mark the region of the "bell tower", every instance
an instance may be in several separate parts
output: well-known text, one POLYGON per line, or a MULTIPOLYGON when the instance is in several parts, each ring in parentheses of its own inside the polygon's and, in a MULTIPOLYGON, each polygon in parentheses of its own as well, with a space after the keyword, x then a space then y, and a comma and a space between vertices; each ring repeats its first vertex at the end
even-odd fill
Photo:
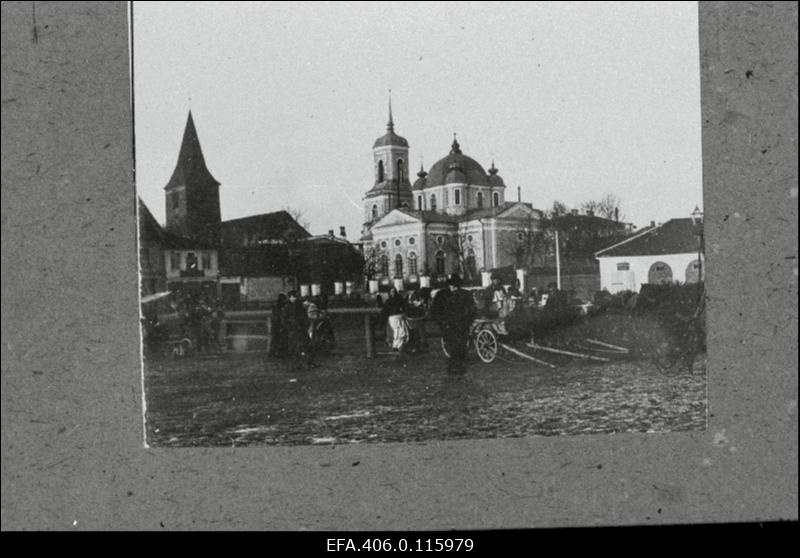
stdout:
POLYGON ((221 220, 219 194, 219 183, 211 174, 206 165, 191 112, 189 112, 176 167, 168 183, 165 187, 166 209, 166 229, 171 232, 214 245, 218 244, 219 228, 221 220))
POLYGON ((395 133, 391 101, 390 97, 389 102, 389 117, 386 128, 387 132, 375 141, 373 147, 374 179, 373 187, 367 192, 364 199, 365 205, 365 223, 369 224, 376 221, 391 211, 398 208, 413 208, 412 195, 408 169, 409 147, 407 140, 395 133))

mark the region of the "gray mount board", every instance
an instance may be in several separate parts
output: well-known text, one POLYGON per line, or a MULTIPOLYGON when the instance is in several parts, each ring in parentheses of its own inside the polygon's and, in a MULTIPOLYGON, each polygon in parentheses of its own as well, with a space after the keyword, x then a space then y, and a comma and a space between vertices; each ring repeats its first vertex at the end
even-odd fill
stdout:
POLYGON ((364 446, 183 449, 143 449, 142 441, 135 208, 128 46, 128 10, 126 2, 2 2, 2 529, 461 529, 797 519, 797 3, 700 3, 704 188, 708 254, 709 430, 689 433, 600 435, 364 446))

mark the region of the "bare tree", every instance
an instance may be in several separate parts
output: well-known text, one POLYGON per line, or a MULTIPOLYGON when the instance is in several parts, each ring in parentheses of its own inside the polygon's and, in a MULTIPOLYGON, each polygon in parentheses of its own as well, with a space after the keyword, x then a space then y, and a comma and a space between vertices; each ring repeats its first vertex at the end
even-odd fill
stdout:
POLYGON ((382 272, 382 258, 386 256, 385 251, 376 244, 369 247, 364 254, 364 260, 363 273, 369 281, 382 272))
POLYGON ((613 220, 623 220, 624 216, 620 215, 619 212, 620 200, 615 194, 606 193, 603 197, 598 200, 591 200, 583 203, 581 207, 585 212, 591 211, 597 216, 613 220))
POLYGON ((527 268, 543 265, 547 254, 547 243, 548 237, 547 232, 548 220, 541 220, 537 227, 537 221, 531 216, 526 220, 521 222, 516 226, 514 243, 509 246, 509 251, 515 262, 518 268, 527 268))
POLYGON ((567 214, 569 210, 568 206, 561 201, 555 200, 552 207, 548 213, 548 217, 552 218, 567 214))
POLYGON ((285 211, 302 227, 307 231, 309 231, 311 224, 306 216, 304 211, 300 209, 289 206, 286 206, 282 209, 285 211))

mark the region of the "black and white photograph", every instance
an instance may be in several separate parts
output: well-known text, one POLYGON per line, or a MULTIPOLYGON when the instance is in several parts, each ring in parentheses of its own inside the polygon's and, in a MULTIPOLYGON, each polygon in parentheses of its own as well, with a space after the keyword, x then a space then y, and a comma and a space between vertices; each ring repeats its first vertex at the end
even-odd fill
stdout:
POLYGON ((704 431, 708 417, 706 328, 705 257, 698 16, 696 2, 389 2, 133 2, 130 15, 143 391, 143 442, 146 447, 217 447, 399 443, 421 444, 470 439, 704 431))

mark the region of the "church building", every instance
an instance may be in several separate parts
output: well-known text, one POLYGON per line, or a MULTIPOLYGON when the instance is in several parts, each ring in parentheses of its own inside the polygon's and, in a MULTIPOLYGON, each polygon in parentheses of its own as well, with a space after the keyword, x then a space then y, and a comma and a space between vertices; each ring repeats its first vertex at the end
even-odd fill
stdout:
POLYGON ((362 231, 365 258, 375 264, 373 278, 385 284, 393 279, 402 279, 405 284, 419 284, 421 276, 431 277, 434 282, 443 281, 449 273, 461 273, 467 283, 480 284, 481 273, 516 265, 515 256, 521 243, 541 226, 542 213, 527 203, 506 201, 506 186, 493 162, 488 171, 474 159, 464 154, 454 136, 449 153, 434 164, 427 173, 422 167, 412 185, 408 176, 409 142, 396 133, 390 104, 386 134, 376 140, 373 146, 374 184, 364 197, 365 220, 362 231))

